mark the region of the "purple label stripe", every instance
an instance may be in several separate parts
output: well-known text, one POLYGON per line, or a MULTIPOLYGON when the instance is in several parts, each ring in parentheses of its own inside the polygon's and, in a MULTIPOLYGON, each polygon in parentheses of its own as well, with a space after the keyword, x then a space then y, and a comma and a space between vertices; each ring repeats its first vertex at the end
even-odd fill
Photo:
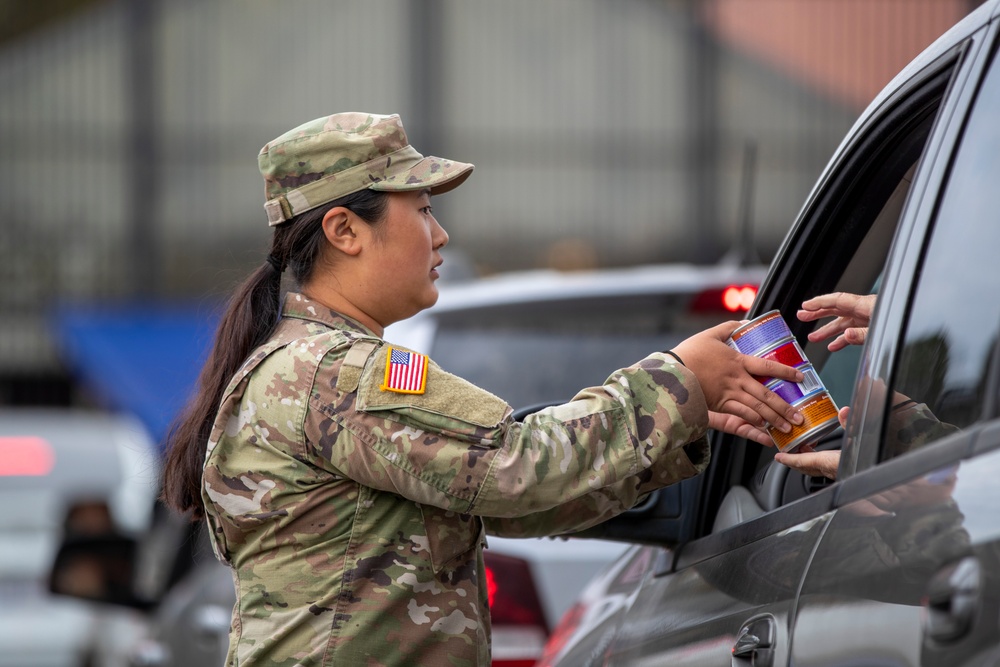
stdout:
POLYGON ((810 365, 800 369, 805 377, 803 383, 798 383, 776 380, 765 386, 793 406, 799 401, 825 390, 824 385, 810 365))
POLYGON ((749 327, 744 331, 739 333, 733 340, 738 350, 745 354, 752 354, 766 347, 772 346, 776 342, 782 339, 791 337, 790 331, 781 317, 775 317, 756 326, 749 327))
POLYGON ((803 394, 798 384, 791 382, 779 381, 768 388, 789 404, 793 404, 803 398, 803 394))

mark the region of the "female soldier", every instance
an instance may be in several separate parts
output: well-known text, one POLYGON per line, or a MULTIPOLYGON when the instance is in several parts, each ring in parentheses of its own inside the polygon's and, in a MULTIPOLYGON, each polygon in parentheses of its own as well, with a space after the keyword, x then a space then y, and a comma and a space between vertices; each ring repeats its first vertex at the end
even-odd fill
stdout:
POLYGON ((304 124, 263 147, 258 160, 266 185, 266 211, 275 235, 267 261, 234 294, 200 378, 200 390, 172 434, 165 476, 165 498, 173 508, 207 518, 215 554, 233 568, 238 598, 233 614, 228 665, 490 665, 490 631, 482 552, 485 530, 526 536, 563 533, 584 529, 631 507, 643 494, 701 472, 710 458, 704 435, 709 426, 771 442, 759 428, 766 420, 785 428, 802 417, 750 375, 802 379, 794 369, 738 354, 723 343, 737 323, 720 325, 615 373, 603 385, 581 391, 571 402, 514 422, 506 402, 436 366, 424 356, 382 341, 383 328, 436 303, 439 252, 449 238, 431 214, 430 198, 460 185, 474 166, 419 154, 409 145, 398 116, 345 113, 304 124), (280 279, 287 266, 299 286, 279 307, 280 279))

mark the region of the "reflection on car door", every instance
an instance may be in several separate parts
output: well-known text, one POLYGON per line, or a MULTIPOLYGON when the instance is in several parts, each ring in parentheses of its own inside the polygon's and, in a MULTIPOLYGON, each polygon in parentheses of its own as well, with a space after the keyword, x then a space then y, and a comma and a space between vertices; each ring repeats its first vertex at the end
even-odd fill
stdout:
MULTIPOLYGON (((803 583, 791 649, 792 664, 802 665, 861 664, 961 666, 995 664, 1000 658, 998 647, 1000 603, 1000 528, 995 515, 1000 503, 1000 423, 997 406, 1000 272, 996 250, 1000 243, 997 157, 1000 153, 1000 66, 990 48, 980 48, 979 63, 970 57, 970 81, 953 96, 958 102, 943 132, 963 132, 954 155, 939 152, 932 172, 947 178, 944 188, 928 177, 923 197, 913 198, 912 232, 887 271, 887 282, 898 286, 880 306, 881 332, 868 342, 860 385, 866 389, 854 404, 866 416, 847 446, 857 446, 860 473, 839 484, 842 503, 824 534, 803 583), (981 87, 975 73, 986 70, 981 87), (918 409, 901 398, 917 401, 918 409)), ((985 43, 995 40, 995 30, 975 37, 985 43)))
POLYGON ((644 585, 622 623, 611 665, 728 665, 733 658, 761 666, 786 664, 789 620, 798 584, 829 515, 822 510, 829 504, 829 492, 820 492, 777 516, 764 516, 693 543, 681 553, 675 570, 662 573, 644 585), (775 519, 794 521, 791 525, 780 525, 775 519))

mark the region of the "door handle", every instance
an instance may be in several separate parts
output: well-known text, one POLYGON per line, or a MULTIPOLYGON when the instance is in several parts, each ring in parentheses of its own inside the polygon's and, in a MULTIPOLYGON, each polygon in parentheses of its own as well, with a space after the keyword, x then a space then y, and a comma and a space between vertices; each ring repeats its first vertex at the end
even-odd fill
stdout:
POLYGON ((745 622, 738 633, 736 641, 732 649, 733 665, 744 665, 748 662, 753 667, 769 667, 773 664, 774 658, 775 628, 776 624, 773 616, 767 614, 752 618, 745 622))
POLYGON ((976 557, 966 557, 946 567, 933 576, 929 584, 926 596, 923 598, 925 641, 929 640, 940 644, 954 642, 968 633, 971 629, 980 604, 982 579, 981 567, 976 557))

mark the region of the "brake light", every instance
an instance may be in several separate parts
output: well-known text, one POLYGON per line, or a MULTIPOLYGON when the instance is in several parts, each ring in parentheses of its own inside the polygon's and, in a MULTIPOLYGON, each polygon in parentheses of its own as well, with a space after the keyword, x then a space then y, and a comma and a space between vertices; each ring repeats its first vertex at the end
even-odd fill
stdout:
POLYGON ((724 307, 730 312, 749 311, 757 294, 757 288, 748 284, 743 286, 729 286, 723 292, 722 298, 724 307))
POLYGON ((51 445, 43 438, 32 436, 9 436, 0 438, 0 476, 43 476, 49 474, 54 466, 55 458, 51 445))
POLYGON ((529 565, 525 560, 486 551, 484 557, 487 590, 491 615, 493 639, 492 644, 492 667, 532 667, 539 658, 548 636, 548 629, 529 565))
POLYGON ((690 310, 695 313, 740 313, 749 311, 757 294, 757 286, 748 284, 742 285, 731 285, 721 288, 708 289, 701 292, 691 301, 690 310))

